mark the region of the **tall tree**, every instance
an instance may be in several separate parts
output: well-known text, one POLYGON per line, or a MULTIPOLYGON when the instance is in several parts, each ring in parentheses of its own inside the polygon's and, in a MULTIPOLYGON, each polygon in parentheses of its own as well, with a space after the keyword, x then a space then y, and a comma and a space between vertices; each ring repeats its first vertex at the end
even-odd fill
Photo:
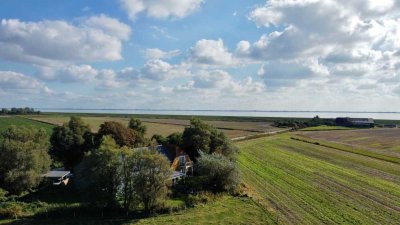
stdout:
POLYGON ((170 178, 172 173, 168 159, 165 156, 155 152, 144 150, 136 157, 134 163, 135 167, 134 180, 134 191, 137 195, 140 201, 143 203, 145 211, 148 212, 156 208, 162 200, 166 198, 167 192, 167 183, 170 178))
POLYGON ((169 163, 165 156, 154 151, 146 150, 140 150, 134 151, 125 147, 119 147, 111 136, 104 136, 102 140, 99 148, 94 150, 85 156, 83 162, 77 167, 76 176, 76 183, 78 188, 85 193, 88 198, 98 204, 111 207, 116 205, 119 196, 122 200, 124 209, 128 212, 132 208, 136 207, 138 203, 142 203, 146 211, 151 211, 166 197, 167 191, 166 185, 172 174, 169 163))
POLYGON ((199 155, 199 151, 206 152, 204 153, 209 153, 210 149, 211 137, 210 139, 211 134, 211 130, 209 126, 200 120, 196 118, 192 118, 189 127, 186 127, 182 135, 183 147, 186 152, 192 159, 196 159, 199 155))
POLYGON ((32 128, 27 128, 23 127, 19 128, 12 126, 1 135, 0 142, 0 187, 13 194, 18 194, 22 192, 36 187, 41 182, 41 174, 48 172, 51 162, 50 156, 48 154, 49 145, 48 141, 48 137, 44 129, 39 130, 32 128))
POLYGON ((132 117, 129 122, 128 128, 132 129, 136 131, 140 134, 144 136, 146 133, 147 129, 145 125, 143 125, 140 119, 137 119, 132 117))
POLYGON ((85 124, 81 118, 73 116, 68 123, 66 123, 62 126, 53 128, 53 132, 50 139, 52 146, 50 154, 59 161, 63 162, 65 169, 71 169, 79 163, 80 163, 84 155, 84 153, 90 150, 90 146, 88 143, 91 139, 91 133, 89 125, 85 124))
POLYGON ((100 128, 98 132, 97 139, 100 140, 103 136, 110 135, 116 142, 119 146, 136 147, 140 146, 140 141, 139 141, 137 133, 133 130, 129 128, 118 122, 111 121, 107 122, 106 122, 100 126, 100 128))
POLYGON ((104 136, 101 141, 99 148, 94 150, 85 156, 81 164, 76 168, 77 182, 78 188, 82 190, 89 199, 103 206, 106 206, 111 208, 116 206, 117 201, 116 199, 117 193, 121 185, 121 167, 122 163, 121 154, 121 150, 111 136, 104 136))
POLYGON ((224 133, 216 129, 215 127, 208 125, 200 120, 195 118, 190 121, 190 126, 186 127, 183 133, 182 138, 182 146, 186 152, 191 158, 195 160, 199 155, 199 151, 207 154, 216 153, 222 154, 230 159, 234 159, 238 149, 233 145, 231 143, 224 133))

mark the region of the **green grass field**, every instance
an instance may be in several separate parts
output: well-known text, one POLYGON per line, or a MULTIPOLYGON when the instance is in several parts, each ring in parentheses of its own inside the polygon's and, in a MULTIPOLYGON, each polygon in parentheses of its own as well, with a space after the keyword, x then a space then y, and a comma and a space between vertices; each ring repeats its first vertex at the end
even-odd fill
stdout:
POLYGON ((46 130, 47 134, 51 135, 54 125, 49 124, 41 122, 28 119, 23 117, 17 116, 0 116, 0 132, 2 132, 12 125, 19 126, 23 126, 28 127, 32 126, 36 128, 43 128, 46 130))
POLYGON ((284 134, 246 141, 237 143, 241 150, 239 162, 245 182, 253 191, 255 196, 281 224, 397 224, 400 220, 400 165, 373 158, 335 149, 290 139, 291 134, 284 134))
POLYGON ((31 224, 37 225, 58 224, 68 225, 93 224, 122 224, 126 225, 135 224, 141 225, 148 224, 160 225, 169 224, 191 224, 195 225, 210 224, 241 224, 245 225, 250 224, 263 224, 272 223, 262 207, 258 206, 252 199, 243 197, 230 197, 226 196, 213 202, 203 205, 201 205, 181 211, 169 214, 155 216, 147 218, 132 220, 122 219, 118 220, 112 219, 103 219, 85 218, 73 219, 71 215, 71 219, 62 218, 58 219, 36 220, 27 219, 17 220, 0 220, 0 224, 16 225, 31 224))

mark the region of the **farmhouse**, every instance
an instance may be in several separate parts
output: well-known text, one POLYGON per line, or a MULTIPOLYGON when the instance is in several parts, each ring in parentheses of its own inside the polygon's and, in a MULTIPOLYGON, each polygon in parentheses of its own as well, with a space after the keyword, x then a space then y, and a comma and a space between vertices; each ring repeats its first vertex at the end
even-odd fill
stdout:
POLYGON ((375 124, 373 119, 371 118, 357 118, 343 117, 340 117, 336 118, 336 124, 339 125, 343 126, 362 127, 374 127, 375 124))

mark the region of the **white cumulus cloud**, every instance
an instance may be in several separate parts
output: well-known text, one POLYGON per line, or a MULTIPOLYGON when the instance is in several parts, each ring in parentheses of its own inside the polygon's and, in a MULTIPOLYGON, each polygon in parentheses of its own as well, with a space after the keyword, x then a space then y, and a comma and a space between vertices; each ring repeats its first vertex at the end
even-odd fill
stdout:
POLYGON ((0 23, 0 57, 7 60, 16 61, 40 65, 56 65, 73 62, 77 62, 112 61, 122 59, 121 53, 122 49, 122 41, 127 40, 131 31, 129 27, 117 20, 104 15, 90 17, 82 20, 78 24, 74 24, 61 20, 45 20, 37 22, 26 22, 15 19, 2 19, 0 23))
POLYGON ((204 0, 121 0, 122 8, 126 11, 128 15, 131 20, 135 20, 139 13, 146 13, 147 16, 159 19, 163 19, 174 18, 180 19, 186 17, 200 8, 204 0))

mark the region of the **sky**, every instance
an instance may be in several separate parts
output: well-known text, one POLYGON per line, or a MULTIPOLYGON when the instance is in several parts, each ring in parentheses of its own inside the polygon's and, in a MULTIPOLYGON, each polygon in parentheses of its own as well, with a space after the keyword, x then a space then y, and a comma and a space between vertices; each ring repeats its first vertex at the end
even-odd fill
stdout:
POLYGON ((0 0, 0 107, 115 109, 268 110, 311 110, 382 111, 400 111, 400 0, 229 0, 70 0, 66 1, 44 0, 0 0))

